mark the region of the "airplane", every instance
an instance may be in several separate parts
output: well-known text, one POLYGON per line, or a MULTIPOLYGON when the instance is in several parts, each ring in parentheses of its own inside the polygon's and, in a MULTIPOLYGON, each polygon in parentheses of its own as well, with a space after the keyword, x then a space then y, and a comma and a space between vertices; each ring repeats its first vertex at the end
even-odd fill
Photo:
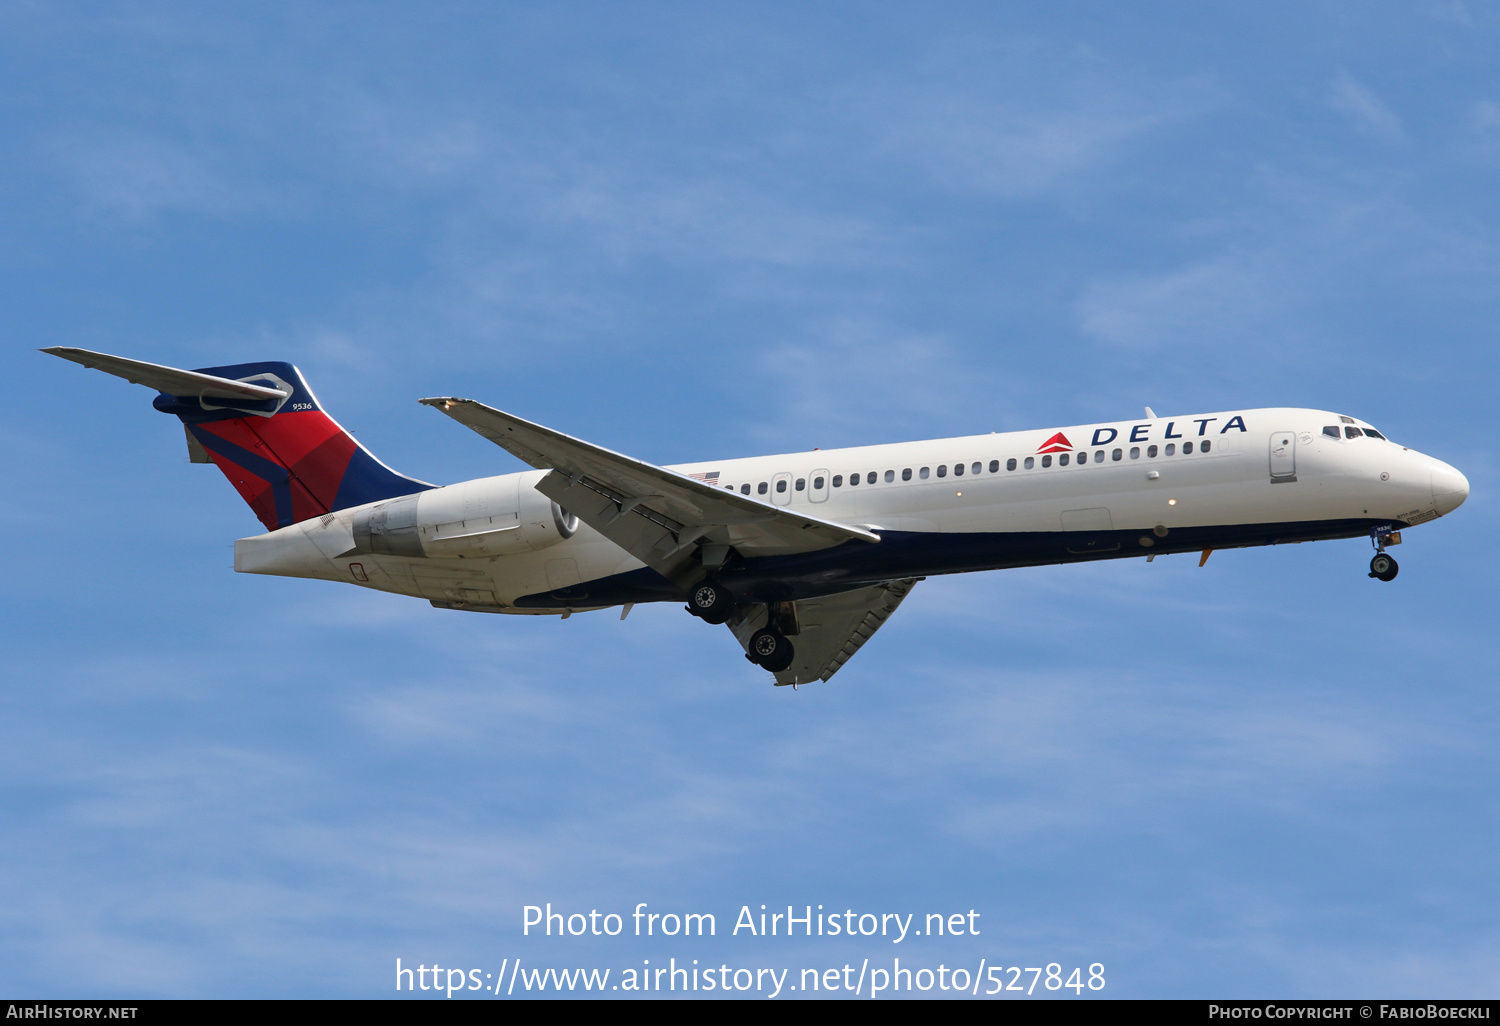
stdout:
POLYGON ((152 406, 183 421, 190 462, 217 464, 267 530, 235 542, 235 571, 335 581, 428 600, 436 608, 494 613, 561 615, 652 602, 679 602, 705 623, 728 626, 751 662, 771 673, 777 686, 827 681, 872 637, 921 579, 942 574, 1158 555, 1227 549, 1367 536, 1375 549, 1367 576, 1389 583, 1399 570, 1387 548, 1400 543, 1402 531, 1450 513, 1468 498, 1469 481, 1453 466, 1394 442, 1362 419, 1314 409, 1271 408, 1159 417, 1148 406, 1139 420, 660 466, 609 450, 463 397, 420 399, 536 469, 438 486, 399 474, 382 463, 325 413, 298 369, 287 362, 258 362, 187 371, 66 346, 42 351, 158 390, 152 406))

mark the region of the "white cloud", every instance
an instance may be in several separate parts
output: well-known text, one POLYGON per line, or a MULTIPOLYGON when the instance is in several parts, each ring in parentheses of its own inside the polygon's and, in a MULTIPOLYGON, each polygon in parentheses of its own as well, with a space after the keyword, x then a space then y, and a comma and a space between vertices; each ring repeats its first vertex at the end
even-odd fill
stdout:
POLYGON ((947 186, 1010 198, 1033 197, 1116 156, 1125 143, 1160 124, 1171 115, 1164 112, 1108 108, 1041 110, 1010 103, 986 103, 965 97, 940 95, 908 98, 894 110, 884 113, 883 150, 922 166, 936 180, 947 186))
POLYGON ((1329 103, 1336 110, 1349 116, 1361 131, 1384 142, 1393 143, 1403 141, 1404 135, 1401 120, 1375 93, 1352 77, 1347 71, 1340 71, 1331 88, 1329 103))
MULTIPOLYGON (((1403 287, 1414 281, 1449 290, 1490 289, 1500 267, 1500 252, 1480 227, 1454 224, 1409 201, 1392 181, 1355 174, 1329 181, 1290 176, 1268 168, 1260 168, 1264 197, 1233 220, 1187 223, 1178 229, 1182 248, 1198 251, 1175 267, 1149 272, 1131 271, 1099 274, 1082 287, 1074 309, 1082 333, 1125 352, 1138 353, 1192 347, 1200 353, 1225 352, 1247 345, 1302 346, 1302 360, 1323 360, 1342 352, 1350 312, 1343 306, 1352 296, 1367 294, 1372 280, 1403 287)), ((1275 361, 1239 366, 1235 375, 1247 383, 1278 370, 1275 361)))
POLYGON ((1173 343, 1215 347, 1262 333, 1269 319, 1285 310, 1289 296, 1265 265, 1238 257, 1223 257, 1159 275, 1133 275, 1095 281, 1087 287, 1077 306, 1082 331, 1108 344, 1140 352, 1173 343))
POLYGON ((1500 104, 1492 100, 1481 100, 1472 104, 1468 112, 1469 146, 1472 152, 1484 159, 1492 160, 1500 151, 1500 104))
POLYGON ((129 222, 145 222, 163 213, 184 212, 220 218, 273 207, 276 201, 270 189, 215 166, 223 156, 215 147, 194 147, 178 141, 126 130, 102 130, 59 137, 51 143, 52 159, 80 192, 85 210, 129 222))
POLYGON ((777 382, 773 398, 780 415, 769 421, 763 419, 748 428, 770 444, 820 443, 825 447, 853 443, 831 440, 863 436, 861 440, 907 437, 903 432, 970 433, 1002 429, 1003 412, 1019 401, 1019 384, 995 380, 946 336, 902 331, 875 318, 846 317, 808 327, 803 337, 768 348, 758 361, 764 380, 777 382))
POLYGON ((1143 84, 1123 69, 1106 67, 1095 52, 1084 50, 1053 50, 1030 39, 1002 41, 952 38, 928 51, 904 77, 869 78, 850 91, 847 107, 866 123, 877 152, 918 166, 945 188, 1015 200, 1040 197, 1072 184, 1077 177, 1116 162, 1129 144, 1164 126, 1195 115, 1222 102, 1217 85, 1205 78, 1143 84))

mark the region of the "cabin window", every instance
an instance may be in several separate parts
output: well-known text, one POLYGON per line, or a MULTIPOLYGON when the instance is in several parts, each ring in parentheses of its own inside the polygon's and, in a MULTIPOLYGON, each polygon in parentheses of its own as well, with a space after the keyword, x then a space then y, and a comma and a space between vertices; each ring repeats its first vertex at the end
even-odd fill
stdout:
POLYGON ((745 495, 749 495, 751 491, 751 486, 747 483, 740 486, 741 493, 745 495))
POLYGON ((912 478, 912 468, 905 468, 902 472, 901 477, 903 481, 910 481, 912 478))
POLYGON ((1014 471, 1017 467, 1017 461, 1014 457, 1007 460, 1006 467, 1007 471, 1014 471))
POLYGON ((1183 443, 1183 448, 1182 450, 1184 454, 1191 454, 1194 450, 1194 443, 1190 441, 1183 443))
POLYGON ((1035 458, 1030 456, 1025 458, 1024 464, 1024 468, 1029 470, 1034 468, 1035 464, 1035 458))
POLYGON ((894 470, 888 470, 884 472, 884 479, 886 483, 892 483, 895 478, 895 474, 894 470))
POLYGON ((1175 455, 1176 451, 1176 447, 1175 443, 1168 443, 1165 448, 1164 455, 1169 456, 1175 455))
POLYGON ((1088 463, 1088 452, 1079 452, 1077 455, 1077 462, 1081 465, 1088 463))
POLYGON ((947 469, 946 465, 941 465, 937 467, 936 474, 938 478, 943 478, 947 476, 947 469))
POLYGON ((955 476, 963 476, 965 469, 964 464, 954 464, 953 472, 955 476))
POLYGON ((923 466, 919 471, 919 478, 925 480, 929 478, 930 472, 929 468, 923 466))
POLYGON ((1158 446, 1153 444, 1147 447, 1146 453, 1148 458, 1155 458, 1158 454, 1158 446))
POLYGON ((1111 457, 1112 461, 1120 461, 1122 458, 1122 449, 1117 448, 1112 450, 1111 457))
POLYGON ((861 480, 860 474, 856 473, 849 476, 849 484, 851 487, 859 485, 861 480))
MULTIPOLYGON (((999 471, 1000 464, 998 460, 992 460, 989 465, 989 472, 993 474, 999 471)), ((1012 461, 1010 469, 1014 469, 1014 461, 1012 461)))
POLYGON ((757 493, 761 495, 767 494, 768 490, 768 482, 760 482, 757 487, 757 493))
POLYGON ((1344 429, 1345 436, 1347 439, 1351 439, 1362 436, 1362 432, 1360 428, 1346 426, 1344 429))
POLYGON ((813 481, 813 490, 822 490, 826 479, 820 476, 815 478, 813 481))
POLYGON ((1048 454, 1043 456, 1041 462, 1042 467, 1045 468, 1052 466, 1052 455, 1048 454))
POLYGON ((1130 459, 1134 460, 1140 458, 1141 452, 1140 447, 1132 447, 1129 453, 1130 459))
POLYGON ((1070 457, 1068 453, 1059 454, 1058 460, 1059 466, 1067 466, 1069 463, 1070 457))
POLYGON ((1207 453, 1211 450, 1211 440, 1203 440, 1200 444, 1200 452, 1207 453))
POLYGON ((971 467, 971 473, 976 475, 980 473, 983 465, 979 462, 974 462, 971 467))
POLYGON ((1094 463, 1102 463, 1105 459, 1105 450, 1099 450, 1094 453, 1094 463))
POLYGON ((1370 428, 1365 428, 1364 432, 1366 436, 1388 441, 1382 434, 1375 430, 1370 428))
POLYGON ((805 487, 805 479, 798 478, 795 482, 795 487, 794 485, 796 491, 803 491, 805 487))
POLYGON ((877 477, 877 473, 872 471, 867 474, 866 479, 866 484, 872 484, 876 483, 877 477))
POLYGON ((832 479, 832 486, 836 488, 843 485, 843 475, 835 475, 832 479))
POLYGON ((1322 434, 1336 439, 1340 438, 1340 431, 1339 426, 1335 425, 1323 426, 1322 434))
POLYGON ((787 489, 787 484, 786 480, 778 480, 776 483, 776 489, 777 493, 785 493, 787 489))

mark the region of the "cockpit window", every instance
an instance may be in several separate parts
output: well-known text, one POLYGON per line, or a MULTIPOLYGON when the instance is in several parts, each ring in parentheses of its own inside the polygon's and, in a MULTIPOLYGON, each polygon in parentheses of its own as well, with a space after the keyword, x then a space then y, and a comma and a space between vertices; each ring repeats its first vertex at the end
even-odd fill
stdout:
POLYGON ((1346 439, 1359 438, 1362 434, 1361 428, 1347 426, 1344 429, 1346 439))
POLYGON ((1384 435, 1373 429, 1369 428, 1365 428, 1363 433, 1367 436, 1377 438, 1383 440, 1387 440, 1384 435))
POLYGON ((1340 437, 1340 428, 1336 425, 1332 425, 1330 426, 1324 426, 1322 430, 1323 435, 1331 437, 1336 439, 1340 437))

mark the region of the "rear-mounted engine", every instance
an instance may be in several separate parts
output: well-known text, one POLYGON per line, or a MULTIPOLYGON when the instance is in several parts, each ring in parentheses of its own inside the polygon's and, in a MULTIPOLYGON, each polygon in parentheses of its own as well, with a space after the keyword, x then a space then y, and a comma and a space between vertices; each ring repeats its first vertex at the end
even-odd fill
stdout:
POLYGON ((355 552, 422 558, 483 558, 533 551, 551 546, 574 535, 579 521, 532 486, 545 473, 531 473, 472 481, 389 500, 356 512, 352 525, 355 552))

